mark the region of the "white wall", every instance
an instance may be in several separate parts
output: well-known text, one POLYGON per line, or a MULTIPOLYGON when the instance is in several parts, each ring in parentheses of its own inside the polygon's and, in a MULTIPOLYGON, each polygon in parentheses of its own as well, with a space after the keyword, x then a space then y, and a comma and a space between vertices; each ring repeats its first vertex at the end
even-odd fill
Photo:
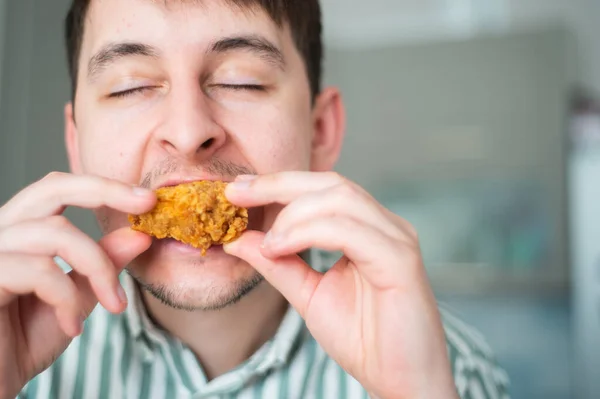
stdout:
POLYGON ((513 31, 543 26, 565 26, 578 38, 579 56, 582 62, 580 74, 584 83, 588 84, 600 92, 600 44, 597 39, 600 35, 600 2, 595 0, 371 0, 367 2, 356 0, 322 0, 325 19, 325 30, 327 42, 334 48, 362 48, 395 46, 403 44, 410 44, 443 41, 453 38, 460 40, 482 34, 498 33, 503 34, 513 31))

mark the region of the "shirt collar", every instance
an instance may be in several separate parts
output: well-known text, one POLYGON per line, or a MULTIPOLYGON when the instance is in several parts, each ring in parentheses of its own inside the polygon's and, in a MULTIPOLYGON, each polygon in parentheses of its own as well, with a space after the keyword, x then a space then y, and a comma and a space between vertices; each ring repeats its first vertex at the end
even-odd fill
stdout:
MULTIPOLYGON (((153 349, 153 343, 160 342, 161 331, 150 320, 140 293, 140 290, 133 277, 127 273, 123 273, 121 279, 130 304, 124 313, 125 320, 132 338, 143 346, 144 351, 150 355, 153 349)), ((273 338, 267 344, 269 348, 262 348, 266 356, 259 356, 262 360, 257 366, 257 371, 263 370, 284 365, 289 361, 298 340, 306 329, 304 321, 294 308, 290 306, 273 338)), ((307 261, 316 271, 323 272, 329 267, 329 254, 319 250, 310 250, 307 261)))

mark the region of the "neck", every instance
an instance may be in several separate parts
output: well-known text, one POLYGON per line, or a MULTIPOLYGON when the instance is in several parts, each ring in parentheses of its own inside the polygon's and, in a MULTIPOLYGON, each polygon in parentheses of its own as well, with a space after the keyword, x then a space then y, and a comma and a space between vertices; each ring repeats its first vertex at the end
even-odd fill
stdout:
POLYGON ((239 302, 219 311, 201 311, 191 312, 174 309, 165 305, 144 290, 140 290, 149 315, 156 324, 180 340, 192 350, 203 368, 209 381, 233 369, 245 361, 265 343, 274 336, 289 305, 281 294, 265 281, 239 302))

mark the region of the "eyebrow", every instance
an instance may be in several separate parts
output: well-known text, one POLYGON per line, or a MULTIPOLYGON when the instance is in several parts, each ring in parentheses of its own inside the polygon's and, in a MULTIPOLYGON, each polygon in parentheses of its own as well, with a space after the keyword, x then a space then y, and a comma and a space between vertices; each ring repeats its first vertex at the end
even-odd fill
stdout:
POLYGON ((157 58, 159 53, 156 49, 148 45, 140 43, 123 42, 121 43, 112 43, 107 45, 101 49, 93 56, 91 58, 88 64, 88 79, 92 81, 104 70, 111 64, 120 59, 131 56, 139 56, 157 58))
POLYGON ((207 53, 226 53, 232 51, 244 50, 253 53, 268 62, 282 69, 285 67, 285 59, 281 50, 273 43, 264 37, 257 35, 249 35, 245 36, 237 36, 224 38, 217 41, 211 45, 207 53))
MULTIPOLYGON (((282 69, 285 67, 285 60, 282 52, 277 46, 267 39, 261 36, 255 35, 248 35, 223 38, 213 43, 209 48, 206 54, 215 53, 226 53, 232 51, 241 50, 250 51, 266 61, 282 69)), ((153 47, 143 43, 127 42, 120 43, 111 43, 103 47, 94 55, 90 59, 88 66, 88 80, 93 81, 103 71, 110 65, 123 58, 133 56, 140 56, 152 58, 159 58, 159 51, 153 47)))

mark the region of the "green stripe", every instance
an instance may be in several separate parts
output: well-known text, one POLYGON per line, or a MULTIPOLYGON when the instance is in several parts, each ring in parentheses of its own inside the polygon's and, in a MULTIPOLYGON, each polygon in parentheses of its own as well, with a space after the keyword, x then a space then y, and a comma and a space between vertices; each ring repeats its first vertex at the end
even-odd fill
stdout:
POLYGON ((290 393, 289 392, 289 366, 283 368, 280 373, 281 376, 280 381, 279 395, 277 396, 280 398, 287 398, 291 397, 290 393))
POLYGON ((142 390, 139 396, 139 399, 144 399, 149 397, 151 380, 152 366, 150 363, 144 363, 142 370, 142 377, 141 388, 142 390))
POLYGON ((85 329, 88 331, 80 336, 80 349, 78 355, 77 370, 74 390, 73 395, 74 398, 82 398, 85 385, 87 358, 89 347, 88 343, 89 343, 91 332, 91 328, 93 328, 93 323, 87 319, 85 329))
POLYGON ((113 330, 117 328, 118 324, 116 323, 111 323, 110 327, 107 328, 106 334, 107 336, 101 366, 101 371, 100 390, 98 398, 102 399, 105 398, 109 398, 110 382, 111 370, 113 359, 113 344, 110 340, 113 334, 113 330))
POLYGON ((339 385, 339 398, 345 398, 348 396, 347 393, 347 386, 349 377, 348 375, 342 367, 338 367, 339 379, 338 381, 339 385))
POLYGON ((173 339, 168 339, 168 348, 173 360, 174 364, 183 383, 189 391, 193 393, 195 389, 195 385, 193 384, 189 375, 187 371, 179 350, 177 350, 177 341, 171 340, 173 339))
POLYGON ((319 370, 317 375, 316 392, 316 397, 319 399, 327 399, 327 396, 325 390, 325 382, 324 384, 325 374, 326 368, 328 364, 328 357, 324 356, 322 363, 319 367, 319 370))
POLYGON ((128 372, 130 368, 131 359, 133 356, 131 346, 132 337, 125 335, 123 345, 120 362, 121 364, 121 384, 124 390, 127 384, 126 377, 127 379, 128 372))
POLYGON ((36 398, 37 396, 38 387, 39 379, 39 375, 38 377, 29 382, 23 391, 18 395, 17 399, 25 399, 36 398))
POLYGON ((308 381, 309 381, 313 364, 316 354, 317 350, 317 346, 316 342, 312 336, 309 336, 305 342, 304 350, 306 351, 306 358, 304 362, 305 367, 306 371, 301 388, 302 395, 299 397, 303 398, 307 396, 308 381))
POLYGON ((177 393, 176 391, 175 384, 175 380, 170 369, 165 365, 165 372, 167 377, 166 380, 166 398, 175 398, 177 393))
POLYGON ((52 375, 50 391, 50 398, 54 398, 59 399, 59 395, 61 384, 61 375, 63 360, 63 355, 56 360, 52 367, 52 375))
POLYGON ((253 398, 256 399, 262 399, 263 397, 263 391, 265 383, 265 378, 261 378, 255 382, 253 389, 253 398))

